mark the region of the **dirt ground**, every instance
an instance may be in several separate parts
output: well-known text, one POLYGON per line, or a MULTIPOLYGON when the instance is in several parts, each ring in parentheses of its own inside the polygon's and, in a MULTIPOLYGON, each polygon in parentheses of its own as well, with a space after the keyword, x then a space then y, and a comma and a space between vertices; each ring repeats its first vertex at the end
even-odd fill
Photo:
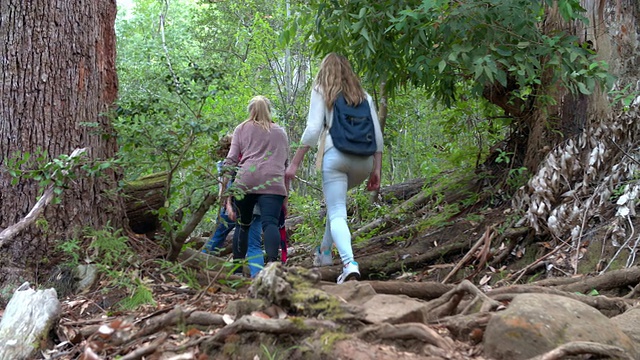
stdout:
MULTIPOLYGON (((146 359, 173 359, 246 358, 243 350, 257 355, 253 359, 313 358, 308 355, 285 355, 281 348, 275 347, 271 349, 246 345, 260 340, 260 336, 253 335, 237 342, 244 345, 230 351, 236 355, 228 357, 206 354, 202 344, 221 329, 220 325, 202 325, 180 326, 170 324, 143 336, 121 343, 113 339, 117 333, 136 333, 142 321, 177 308, 222 315, 228 303, 246 297, 250 280, 232 281, 200 281, 204 288, 199 290, 193 289, 178 281, 176 277, 156 267, 150 262, 143 262, 150 265, 139 270, 148 281, 156 304, 144 306, 134 311, 118 310, 116 303, 129 295, 118 290, 98 285, 97 290, 62 299, 63 316, 55 330, 54 349, 47 355, 59 359, 109 359, 119 357, 146 359), (148 354, 137 358, 127 354, 149 347, 148 354), (105 325, 115 329, 108 335, 99 335, 98 328, 105 325)), ((392 248, 409 250, 409 257, 417 244, 431 248, 445 247, 452 243, 475 243, 482 234, 483 228, 504 219, 503 209, 483 210, 481 223, 462 218, 453 219, 442 229, 429 229, 401 242, 376 242, 376 245, 356 246, 356 257, 363 260, 392 248)), ((481 346, 474 343, 454 341, 456 351, 444 357, 435 357, 414 352, 411 342, 401 341, 382 341, 374 346, 361 340, 346 338, 336 343, 335 353, 342 354, 341 359, 483 359, 481 346)), ((395 281, 417 282, 431 280, 441 280, 456 263, 444 261, 426 263, 395 275, 395 281)), ((311 249, 304 245, 290 244, 293 250, 288 264, 309 267, 311 263, 311 249)), ((450 254, 442 260, 462 257, 466 251, 459 251, 458 254, 450 254)), ((279 341, 275 337, 265 336, 262 341, 279 341)), ((303 345, 292 339, 289 348, 303 345)), ((381 277, 374 271, 370 271, 372 280, 381 277)), ((442 328, 437 331, 445 337, 451 336, 442 328)), ((157 252, 149 249, 149 255, 157 252)), ((155 246, 153 242, 148 242, 149 246, 155 246)))

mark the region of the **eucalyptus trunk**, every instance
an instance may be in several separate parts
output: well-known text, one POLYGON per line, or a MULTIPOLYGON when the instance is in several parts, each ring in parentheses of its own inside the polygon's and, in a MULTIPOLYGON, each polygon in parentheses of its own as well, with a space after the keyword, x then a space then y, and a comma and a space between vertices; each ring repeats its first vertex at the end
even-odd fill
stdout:
MULTIPOLYGON (((532 114, 526 152, 527 163, 537 164, 531 168, 533 175, 527 184, 519 190, 514 198, 515 207, 523 210, 528 223, 540 232, 550 232, 555 238, 570 242, 576 249, 580 249, 592 225, 607 226, 607 241, 622 243, 634 233, 633 227, 627 228, 635 214, 639 196, 637 147, 640 142, 640 71, 640 43, 637 38, 640 31, 640 3, 636 0, 584 0, 581 5, 587 10, 588 26, 563 23, 551 8, 544 26, 549 31, 561 28, 570 30, 579 40, 592 46, 600 58, 608 63, 610 72, 617 77, 613 91, 624 91, 632 101, 629 107, 623 106, 610 94, 599 90, 588 96, 574 96, 561 89, 556 95, 557 104, 532 114)), ((576 272, 580 253, 576 252, 572 264, 576 272)))
MULTIPOLYGON (((5 0, 0 3, 0 60, 0 190, 0 230, 19 222, 35 205, 42 190, 37 181, 22 177, 15 186, 8 172, 9 161, 26 153, 35 154, 42 150, 50 160, 64 154, 68 155, 78 148, 86 148, 89 161, 113 158, 117 150, 117 143, 108 115, 117 96, 117 77, 115 65, 115 18, 117 9, 115 0, 100 1, 96 0, 5 0)), ((21 277, 32 278, 38 268, 38 274, 55 262, 53 252, 57 243, 79 235, 83 227, 101 228, 108 224, 116 228, 122 226, 123 210, 122 203, 115 191, 119 176, 115 170, 108 169, 97 176, 82 176, 67 184, 60 198, 62 202, 49 204, 42 216, 10 241, 0 251, 0 284, 21 277)))

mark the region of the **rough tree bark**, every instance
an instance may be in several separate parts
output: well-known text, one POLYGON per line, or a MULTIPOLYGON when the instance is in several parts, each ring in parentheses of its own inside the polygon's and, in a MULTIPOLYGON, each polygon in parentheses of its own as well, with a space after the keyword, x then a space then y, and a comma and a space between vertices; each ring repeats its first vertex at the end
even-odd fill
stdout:
MULTIPOLYGON (((551 95, 555 100, 555 104, 543 104, 534 100, 525 103, 519 100, 510 100, 510 96, 516 87, 504 87, 494 84, 484 89, 484 97, 503 109, 507 115, 513 116, 517 129, 502 150, 515 153, 512 164, 521 165, 534 172, 549 150, 567 139, 574 137, 589 127, 590 123, 595 120, 599 121, 610 112, 610 105, 606 95, 597 90, 593 96, 571 94, 568 90, 550 82, 550 77, 543 75, 542 83, 537 90, 541 95, 551 95)), ((637 63, 633 64, 624 60, 633 56, 633 41, 637 42, 637 26, 638 2, 634 0, 584 0, 580 3, 586 10, 587 25, 580 22, 566 23, 555 7, 549 7, 546 12, 544 21, 541 26, 544 33, 553 34, 558 31, 563 31, 576 36, 581 44, 589 44, 598 54, 600 59, 606 61, 610 66, 610 71, 619 77, 637 72, 637 63)), ((487 164, 492 163, 494 159, 490 158, 487 164)))
MULTIPOLYGON (((37 181, 22 178, 17 185, 12 185, 7 165, 18 154, 44 152, 49 160, 64 154, 68 155, 76 148, 86 148, 89 160, 111 159, 117 152, 116 139, 107 114, 116 98, 118 85, 115 64, 115 30, 116 2, 91 0, 64 1, 60 0, 7 0, 0 2, 0 100, 0 211, 0 229, 7 228, 22 219, 38 200, 39 190, 37 181)), ((76 236, 83 227, 103 228, 107 223, 116 228, 121 227, 123 214, 122 203, 114 191, 120 176, 116 171, 110 169, 97 176, 80 178, 67 184, 59 204, 50 204, 35 226, 28 227, 0 251, 0 284, 20 277, 34 278, 28 270, 38 267, 41 274, 46 266, 56 242, 76 236)), ((25 163, 21 170, 34 169, 25 163)))

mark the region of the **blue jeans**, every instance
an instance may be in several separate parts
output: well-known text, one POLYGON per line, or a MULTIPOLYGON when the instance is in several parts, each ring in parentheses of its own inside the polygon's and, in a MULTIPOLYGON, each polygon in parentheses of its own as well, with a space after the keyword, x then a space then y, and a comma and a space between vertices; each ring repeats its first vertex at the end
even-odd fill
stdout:
POLYGON ((344 265, 354 260, 352 248, 351 235, 347 221, 347 191, 363 182, 369 175, 373 168, 373 156, 365 157, 343 153, 334 147, 327 150, 324 154, 322 166, 322 182, 327 212, 326 226, 320 250, 324 252, 331 249, 334 242, 344 265))
MULTIPOLYGON (((261 220, 259 215, 254 215, 249 230, 249 236, 247 254, 251 276, 251 277, 255 277, 264 266, 264 255, 262 247, 262 236, 261 220)), ((222 247, 228 235, 235 227, 236 223, 230 220, 224 209, 220 212, 220 217, 218 225, 212 237, 207 243, 201 252, 210 253, 214 253, 222 247)))
POLYGON ((218 224, 214 233, 210 240, 206 243, 202 251, 206 253, 214 253, 220 249, 223 245, 229 233, 233 230, 235 226, 235 222, 230 220, 226 212, 223 208, 219 215, 218 224))
POLYGON ((264 238, 264 245, 267 256, 266 263, 271 262, 278 261, 278 254, 280 246, 280 235, 278 223, 282 206, 285 196, 272 194, 247 194, 240 200, 234 199, 234 204, 238 211, 238 217, 237 221, 239 228, 234 235, 233 251, 235 260, 243 260, 247 255, 252 256, 247 252, 251 225, 255 223, 253 213, 254 206, 257 204, 261 214, 260 221, 264 238))

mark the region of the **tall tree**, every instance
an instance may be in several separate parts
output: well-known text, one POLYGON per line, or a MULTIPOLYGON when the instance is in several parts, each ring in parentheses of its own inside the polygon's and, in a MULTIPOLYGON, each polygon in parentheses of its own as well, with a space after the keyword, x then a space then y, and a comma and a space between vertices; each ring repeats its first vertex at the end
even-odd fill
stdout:
MULTIPOLYGON (((52 169, 77 148, 86 148, 86 159, 93 164, 108 161, 116 155, 117 146, 108 114, 117 96, 118 85, 115 64, 115 31, 116 1, 80 0, 73 1, 55 0, 7 0, 0 2, 0 72, 2 76, 0 84, 0 198, 0 229, 5 229, 17 223, 27 215, 41 196, 44 184, 48 186, 47 176, 55 174, 70 177, 74 172, 47 172, 42 169, 52 169)), ((80 236, 83 227, 100 228, 108 224, 116 228, 122 225, 122 204, 114 192, 118 179, 117 172, 103 165, 100 172, 83 172, 73 182, 58 178, 53 184, 58 201, 49 204, 39 218, 11 239, 2 242, 3 247, 0 251, 0 284, 20 278, 34 279, 31 271, 52 263, 51 251, 58 241, 80 236)))

